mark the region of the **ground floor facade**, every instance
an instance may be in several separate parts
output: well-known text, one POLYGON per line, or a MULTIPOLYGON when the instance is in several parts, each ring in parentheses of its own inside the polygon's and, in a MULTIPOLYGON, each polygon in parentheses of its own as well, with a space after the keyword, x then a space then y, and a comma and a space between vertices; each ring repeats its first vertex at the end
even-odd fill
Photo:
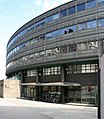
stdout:
POLYGON ((97 105, 97 86, 86 86, 74 85, 74 84, 71 86, 54 86, 56 85, 50 86, 36 86, 32 85, 26 86, 22 86, 22 97, 28 98, 28 99, 40 101, 46 102, 57 103, 84 103, 93 104, 97 105))
POLYGON ((29 99, 47 102, 56 103, 88 103, 97 105, 98 100, 97 81, 98 80, 97 76, 99 64, 98 65, 98 60, 90 60, 86 61, 76 62, 58 65, 54 65, 45 67, 40 67, 36 69, 30 69, 23 71, 22 70, 21 81, 21 96, 29 99))
POLYGON ((33 65, 32 67, 28 67, 13 73, 13 78, 15 78, 15 77, 21 81, 21 97, 22 97, 33 100, 48 102, 55 103, 88 103, 97 105, 98 92, 97 89, 98 78, 97 77, 99 65, 98 60, 96 58, 92 60, 88 59, 83 61, 77 61, 66 63, 42 66, 36 67, 33 65))

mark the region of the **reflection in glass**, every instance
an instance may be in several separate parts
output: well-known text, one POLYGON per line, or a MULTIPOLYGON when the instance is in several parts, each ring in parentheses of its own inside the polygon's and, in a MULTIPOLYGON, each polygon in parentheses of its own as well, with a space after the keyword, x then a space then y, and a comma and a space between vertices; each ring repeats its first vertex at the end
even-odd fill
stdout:
POLYGON ((58 19, 59 17, 59 13, 56 13, 58 14, 54 14, 52 17, 52 20, 58 19))
POLYGON ((97 25, 96 20, 91 21, 87 22, 87 26, 88 30, 90 28, 95 28, 97 25))
POLYGON ((94 0, 91 1, 86 3, 86 5, 87 9, 88 9, 92 8, 96 6, 96 1, 94 0))
POLYGON ((52 16, 50 16, 46 18, 46 21, 47 23, 52 21, 52 16))
POLYGON ((104 26, 104 18, 100 19, 98 21, 98 26, 104 26))
POLYGON ((77 45, 76 44, 72 44, 70 45, 69 46, 69 52, 73 52, 77 50, 77 45))
POLYGON ((89 50, 96 49, 98 48, 98 43, 96 42, 87 42, 89 43, 85 43, 77 44, 77 50, 79 51, 83 50, 81 51, 85 50, 89 50))
POLYGON ((67 34, 67 28, 63 28, 61 29, 60 30, 60 35, 67 34))
POLYGON ((46 39, 52 38, 52 33, 47 33, 46 35, 46 39))
POLYGON ((60 17, 68 16, 67 15, 67 10, 62 10, 64 11, 60 11, 60 17))
POLYGON ((98 4, 101 5, 103 5, 104 4, 104 0, 98 0, 98 4))
POLYGON ((77 50, 79 51, 83 50, 87 50, 88 48, 88 47, 87 43, 80 43, 82 44, 77 44, 77 50))
POLYGON ((60 49, 60 53, 67 53, 67 46, 61 46, 60 49))
POLYGON ((41 25, 44 25, 46 21, 45 20, 44 18, 41 22, 41 25))
POLYGON ((46 56, 51 56, 52 54, 52 49, 48 49, 50 50, 46 50, 46 56))
POLYGON ((84 23, 76 25, 78 26, 78 30, 85 30, 86 28, 86 23, 84 23))
POLYGON ((83 4, 81 4, 77 6, 77 12, 79 12, 85 10, 85 3, 83 4))
POLYGON ((76 25, 68 27, 68 33, 75 32, 76 30, 76 25))
POLYGON ((40 57, 44 57, 45 55, 45 51, 42 51, 38 54, 40 54, 40 57))
POLYGON ((57 30, 52 32, 52 37, 55 37, 60 35, 60 30, 57 30))
POLYGON ((68 15, 70 15, 76 12, 75 7, 76 6, 73 7, 68 9, 68 15))

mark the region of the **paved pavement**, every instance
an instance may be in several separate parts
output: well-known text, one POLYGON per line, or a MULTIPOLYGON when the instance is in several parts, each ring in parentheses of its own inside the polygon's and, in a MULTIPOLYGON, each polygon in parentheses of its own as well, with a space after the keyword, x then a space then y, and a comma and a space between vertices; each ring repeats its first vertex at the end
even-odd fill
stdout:
POLYGON ((77 106, 70 104, 56 104, 41 102, 26 100, 23 99, 9 98, 4 99, 0 98, 0 119, 97 119, 97 107, 93 107, 85 105, 77 105, 77 106))

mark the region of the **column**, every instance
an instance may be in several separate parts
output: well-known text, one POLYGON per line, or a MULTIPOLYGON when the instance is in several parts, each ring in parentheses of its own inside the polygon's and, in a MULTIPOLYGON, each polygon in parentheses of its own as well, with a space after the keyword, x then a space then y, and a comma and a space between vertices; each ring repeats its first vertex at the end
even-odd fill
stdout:
POLYGON ((24 90, 22 85, 21 84, 22 83, 24 83, 23 78, 23 71, 21 71, 20 77, 21 83, 20 81, 20 97, 23 97, 24 95, 24 90))
POLYGON ((64 86, 62 86, 61 89, 61 102, 64 103, 65 101, 64 88, 64 86))
POLYGON ((64 66, 61 66, 61 80, 64 84, 65 80, 65 71, 64 66))
POLYGON ((37 72, 36 79, 36 83, 39 83, 39 70, 37 69, 36 68, 37 72))

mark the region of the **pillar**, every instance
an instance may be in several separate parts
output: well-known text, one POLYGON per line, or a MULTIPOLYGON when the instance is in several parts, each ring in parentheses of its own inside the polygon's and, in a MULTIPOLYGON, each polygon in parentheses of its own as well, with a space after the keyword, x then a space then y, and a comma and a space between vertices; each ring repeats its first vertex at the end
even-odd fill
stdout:
POLYGON ((64 66, 61 66, 61 80, 64 84, 65 80, 65 71, 64 66))

